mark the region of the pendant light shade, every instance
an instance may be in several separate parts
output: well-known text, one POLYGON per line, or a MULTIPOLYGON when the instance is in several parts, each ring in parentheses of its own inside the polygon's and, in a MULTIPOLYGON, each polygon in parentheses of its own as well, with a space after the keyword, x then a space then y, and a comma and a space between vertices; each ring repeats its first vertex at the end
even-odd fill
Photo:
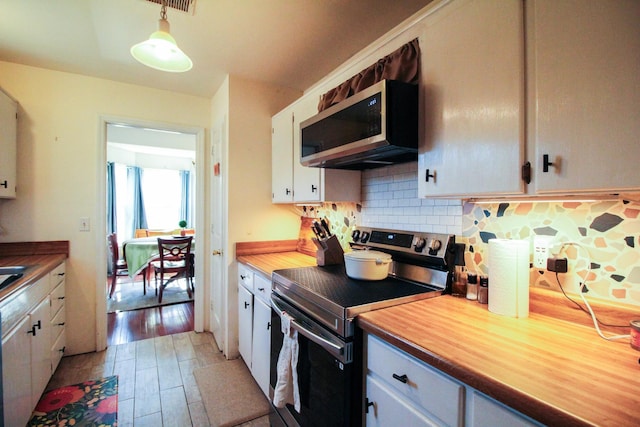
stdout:
POLYGON ((130 52, 134 58, 146 66, 159 70, 169 72, 185 72, 191 69, 193 65, 191 60, 177 45, 176 41, 170 34, 170 25, 166 18, 166 3, 163 1, 161 13, 161 18, 158 22, 158 31, 153 32, 148 39, 131 47, 130 52))

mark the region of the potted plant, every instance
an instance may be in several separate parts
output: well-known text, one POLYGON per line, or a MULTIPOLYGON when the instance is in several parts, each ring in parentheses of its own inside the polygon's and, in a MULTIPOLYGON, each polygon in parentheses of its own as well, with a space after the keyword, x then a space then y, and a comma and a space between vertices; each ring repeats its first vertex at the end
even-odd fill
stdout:
POLYGON ((184 237, 186 234, 185 227, 186 229, 187 223, 185 220, 181 220, 180 222, 179 220, 179 227, 181 228, 180 235, 184 237))

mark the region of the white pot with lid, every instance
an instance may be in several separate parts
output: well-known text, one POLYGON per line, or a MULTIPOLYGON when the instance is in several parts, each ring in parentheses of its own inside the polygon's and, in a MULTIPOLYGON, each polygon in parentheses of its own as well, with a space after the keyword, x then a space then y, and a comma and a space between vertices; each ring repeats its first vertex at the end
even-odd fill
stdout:
POLYGON ((385 279, 388 275, 392 260, 391 255, 384 252, 372 250, 359 250, 350 252, 344 254, 346 273, 348 277, 360 280, 380 280, 385 279))

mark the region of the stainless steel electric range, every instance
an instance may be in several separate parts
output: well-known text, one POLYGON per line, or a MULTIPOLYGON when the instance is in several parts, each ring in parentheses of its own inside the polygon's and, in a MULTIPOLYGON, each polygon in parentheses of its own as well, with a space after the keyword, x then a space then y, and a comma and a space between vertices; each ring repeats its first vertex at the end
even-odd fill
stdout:
POLYGON ((291 323, 291 328, 297 331, 299 348, 297 369, 301 408, 300 413, 291 405, 276 409, 271 416, 271 425, 302 426, 361 426, 365 407, 362 386, 362 332, 354 326, 357 315, 364 312, 437 296, 450 289, 455 248, 453 235, 358 227, 353 232, 351 246, 353 250, 373 249, 391 254, 393 259, 388 278, 378 281, 365 281, 348 278, 343 264, 320 267, 310 267, 276 270, 272 276, 271 365, 270 391, 272 400, 277 379, 277 360, 282 346, 281 317, 286 315, 291 323))

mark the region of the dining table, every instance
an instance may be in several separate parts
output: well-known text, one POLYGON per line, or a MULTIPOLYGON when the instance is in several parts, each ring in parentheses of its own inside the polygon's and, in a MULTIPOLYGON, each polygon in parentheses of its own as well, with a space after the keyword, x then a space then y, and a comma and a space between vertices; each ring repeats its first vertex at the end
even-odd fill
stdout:
MULTIPOLYGON (((141 273, 148 264, 159 256, 158 243, 158 238, 169 239, 183 237, 181 236, 168 235, 164 236, 144 237, 128 239, 123 242, 123 255, 128 267, 128 273, 130 277, 135 277, 136 275, 141 273)), ((192 241, 191 251, 193 252, 195 248, 195 237, 192 241)))

